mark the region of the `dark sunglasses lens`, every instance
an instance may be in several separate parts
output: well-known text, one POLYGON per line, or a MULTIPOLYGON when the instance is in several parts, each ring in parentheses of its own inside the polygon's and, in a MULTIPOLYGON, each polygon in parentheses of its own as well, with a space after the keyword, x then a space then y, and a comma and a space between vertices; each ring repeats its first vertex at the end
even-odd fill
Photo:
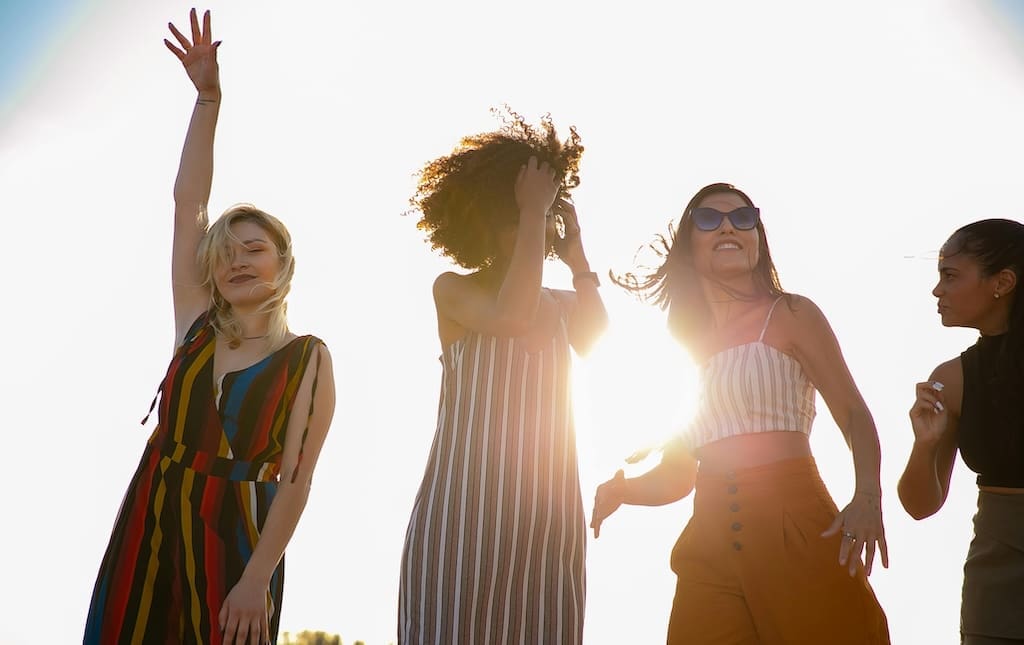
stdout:
POLYGON ((697 208, 692 212, 694 224, 698 230, 705 231, 714 231, 721 225, 724 214, 712 208, 697 208))
POLYGON ((753 207, 741 207, 730 212, 728 216, 734 228, 741 230, 748 230, 752 229, 757 225, 759 214, 758 209, 753 207))

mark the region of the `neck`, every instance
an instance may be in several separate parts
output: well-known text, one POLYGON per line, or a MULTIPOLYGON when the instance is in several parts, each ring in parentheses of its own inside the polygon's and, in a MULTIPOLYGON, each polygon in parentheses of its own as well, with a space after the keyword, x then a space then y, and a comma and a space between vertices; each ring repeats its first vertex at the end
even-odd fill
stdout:
POLYGON ((722 281, 705 278, 701 279, 704 296, 710 310, 712 323, 716 327, 723 327, 732 319, 742 312, 757 304, 761 299, 755 288, 752 280, 748 276, 743 279, 722 281))
POLYGON ((265 313, 247 312, 235 309, 234 314, 241 326, 243 339, 252 340, 266 338, 269 334, 269 314, 265 313))

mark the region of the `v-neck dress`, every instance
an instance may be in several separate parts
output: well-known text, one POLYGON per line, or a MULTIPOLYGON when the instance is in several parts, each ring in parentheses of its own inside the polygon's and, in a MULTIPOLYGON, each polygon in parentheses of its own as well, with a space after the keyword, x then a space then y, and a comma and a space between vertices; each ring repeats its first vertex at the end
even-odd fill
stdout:
MULTIPOLYGON (((217 618, 225 598, 241 576, 259 538, 277 488, 285 436, 297 392, 308 365, 321 341, 313 336, 300 336, 251 366, 224 375, 217 393, 213 367, 215 336, 206 313, 196 320, 172 359, 162 384, 157 426, 149 440, 122 503, 95 584, 85 628, 84 644, 220 644, 222 638, 217 618)), ((284 558, 271 578, 267 599, 271 641, 276 643, 284 576, 284 558)))

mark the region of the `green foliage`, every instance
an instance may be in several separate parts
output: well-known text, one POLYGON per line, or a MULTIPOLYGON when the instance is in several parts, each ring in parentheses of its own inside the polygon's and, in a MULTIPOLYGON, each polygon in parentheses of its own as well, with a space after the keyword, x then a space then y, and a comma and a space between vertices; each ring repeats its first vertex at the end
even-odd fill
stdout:
MULTIPOLYGON (((283 639, 279 645, 343 645, 339 635, 334 635, 321 631, 313 631, 305 630, 294 635, 288 632, 283 632, 283 639)), ((358 640, 353 643, 353 645, 366 645, 364 641, 358 640)))
POLYGON ((343 645, 339 635, 331 635, 321 631, 311 631, 305 630, 295 635, 293 640, 292 635, 288 632, 284 632, 282 645, 343 645))

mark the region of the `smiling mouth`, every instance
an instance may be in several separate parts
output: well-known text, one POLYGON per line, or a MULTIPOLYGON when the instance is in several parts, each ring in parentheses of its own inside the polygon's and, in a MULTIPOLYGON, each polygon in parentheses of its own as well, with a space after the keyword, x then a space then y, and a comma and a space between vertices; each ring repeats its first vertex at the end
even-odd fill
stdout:
POLYGON ((727 250, 741 250, 742 247, 738 244, 734 242, 725 242, 715 245, 713 248, 714 251, 727 250))

